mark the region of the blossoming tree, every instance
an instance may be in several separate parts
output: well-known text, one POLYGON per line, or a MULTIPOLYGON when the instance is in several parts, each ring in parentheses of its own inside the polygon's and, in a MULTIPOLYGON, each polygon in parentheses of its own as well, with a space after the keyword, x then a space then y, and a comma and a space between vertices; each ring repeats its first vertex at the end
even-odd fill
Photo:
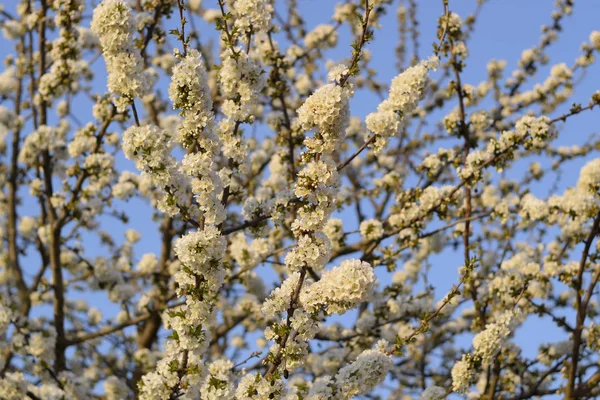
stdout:
POLYGON ((506 61, 489 61, 485 81, 468 84, 469 43, 485 1, 477 1, 473 15, 457 15, 450 0, 438 3, 437 38, 428 57, 418 60, 417 1, 361 0, 339 3, 329 22, 310 27, 295 0, 136 0, 20 0, 0 13, 6 52, 0 82, 1 191, 0 336, 0 399, 57 399, 286 399, 417 398, 526 399, 560 395, 568 400, 600 397, 598 285, 600 268, 600 135, 564 148, 555 144, 575 117, 600 105, 600 93, 578 86, 600 50, 600 31, 591 32, 574 62, 552 64, 547 54, 572 11, 574 0, 558 0, 538 45, 524 51, 515 70, 506 74, 506 61), (369 44, 378 39, 382 15, 396 11, 399 37, 396 53, 399 74, 389 82, 382 81, 373 67, 369 44), (513 333, 537 315, 553 322, 559 342, 539 337, 537 354, 524 353, 513 333), (154 250, 140 255, 140 236, 127 205, 137 201, 150 204, 158 232, 154 250), (453 287, 444 294, 429 284, 435 257, 456 250, 461 254, 453 287), (577 159, 585 161, 577 181, 544 197, 534 194, 536 185, 558 177, 577 159), (351 115, 353 100, 367 92, 381 99, 360 118, 351 115), (347 55, 337 62, 325 62, 327 52, 338 46, 347 55), (572 104, 578 88, 590 101, 572 104), (551 64, 549 76, 539 78, 540 67, 551 64), (340 39, 342 31, 355 37, 350 44, 340 39))

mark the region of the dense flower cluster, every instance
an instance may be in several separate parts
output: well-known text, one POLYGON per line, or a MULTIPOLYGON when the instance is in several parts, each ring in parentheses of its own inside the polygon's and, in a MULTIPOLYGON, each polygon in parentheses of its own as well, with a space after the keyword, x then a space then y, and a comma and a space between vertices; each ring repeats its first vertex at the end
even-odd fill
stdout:
POLYGON ((156 126, 147 125, 141 127, 133 126, 123 133, 123 150, 127 158, 135 161, 138 169, 149 174, 153 181, 157 184, 165 185, 169 180, 173 169, 175 165, 175 160, 171 157, 172 143, 172 139, 168 132, 156 126))
POLYGON ((452 390, 459 393, 463 393, 467 391, 472 384, 475 377, 476 372, 475 361, 470 355, 464 354, 460 360, 456 362, 452 368, 451 374, 452 376, 452 390))
POLYGON ((314 138, 307 138, 304 143, 311 152, 329 154, 338 148, 343 138, 343 134, 349 119, 349 95, 348 90, 335 83, 331 83, 321 87, 307 99, 304 103, 298 110, 298 119, 304 130, 316 129, 314 138))
POLYGON ((421 395, 420 399, 423 400, 444 400, 446 397, 446 391, 442 387, 434 386, 430 386, 425 389, 421 395))
POLYGON ((119 109, 124 110, 137 97, 142 97, 149 91, 150 78, 143 70, 143 62, 139 51, 134 44, 135 21, 133 13, 128 3, 122 0, 104 0, 94 9, 91 27, 92 31, 98 36, 106 64, 106 68, 108 75, 108 90, 119 97, 116 103, 119 109))
POLYGON ((357 260, 343 260, 339 266, 323 273, 320 280, 305 288, 299 298, 306 309, 311 311, 323 306, 328 314, 341 314, 356 307, 359 304, 365 301, 372 294, 375 282, 375 278, 372 267, 368 263, 357 260))
POLYGON ((219 71, 219 78, 220 88, 225 99, 223 106, 223 113, 228 117, 233 120, 253 122, 253 107, 256 107, 258 97, 266 82, 266 77, 260 65, 240 48, 225 50, 222 56, 223 63, 219 71))
MULTIPOLYGON (((177 240, 173 249, 182 266, 174 275, 177 295, 185 298, 185 307, 179 311, 167 312, 167 324, 173 331, 172 352, 166 354, 160 362, 169 365, 181 358, 186 359, 188 373, 173 376, 173 371, 159 369, 143 378, 141 398, 152 399, 158 386, 165 394, 178 385, 191 396, 199 389, 191 384, 202 379, 201 370, 203 366, 201 359, 210 342, 208 327, 214 324, 215 316, 214 304, 225 277, 222 261, 226 253, 227 243, 217 227, 225 218, 223 206, 218 197, 223 188, 220 176, 215 172, 215 161, 220 149, 220 143, 215 132, 215 124, 206 71, 199 52, 192 49, 174 68, 169 92, 174 108, 179 109, 183 120, 177 129, 177 140, 187 151, 181 163, 180 172, 189 178, 192 192, 203 223, 198 231, 188 233, 177 240)), ((167 184, 165 188, 172 196, 173 191, 181 192, 176 185, 167 184)), ((175 201, 178 209, 184 209, 183 203, 175 201)), ((180 176, 169 171, 169 179, 180 176)), ((222 390, 219 385, 214 397, 222 390)))
POLYGON ((376 112, 370 113, 366 118, 366 128, 376 136, 375 143, 375 148, 376 152, 381 152, 386 146, 389 138, 396 135, 400 132, 404 120, 414 111, 417 106, 419 101, 423 99, 427 87, 429 71, 435 69, 439 62, 436 56, 429 59, 407 69, 393 79, 390 88, 388 98, 379 105, 376 112))
POLYGON ((503 344, 514 328, 515 320, 515 311, 508 311, 499 316, 495 322, 487 325, 484 331, 474 337, 473 341, 474 353, 463 355, 460 361, 455 364, 452 369, 452 380, 453 390, 459 392, 463 392, 467 391, 473 382, 476 369, 482 366, 488 366, 502 349, 503 344))
POLYGON ((269 1, 261 0, 236 0, 233 4, 233 9, 236 14, 235 25, 236 27, 245 32, 265 32, 270 28, 273 10, 273 6, 269 1))
POLYGON ((594 159, 586 164, 581 170, 579 178, 577 182, 577 188, 583 193, 587 193, 598 194, 600 191, 600 159, 594 159))
POLYGON ((393 365, 392 359, 380 349, 367 350, 360 354, 354 362, 344 367, 336 374, 335 378, 338 383, 343 398, 347 399, 367 393, 383 381, 393 365))
POLYGON ((81 20, 83 8, 83 4, 78 0, 62 0, 53 2, 52 6, 57 12, 55 18, 55 23, 60 29, 60 35, 52 44, 52 50, 49 54, 54 61, 49 71, 41 75, 38 91, 41 100, 48 102, 63 95, 68 90, 76 90, 79 85, 78 80, 89 73, 86 63, 80 59, 80 50, 78 40, 79 34, 77 27, 81 20))
POLYGON ((366 220, 360 223, 360 232, 363 237, 367 240, 374 240, 378 239, 383 236, 384 231, 383 230, 383 226, 381 222, 377 220, 366 220))
POLYGON ((181 165, 181 171, 190 178, 191 188, 206 224, 219 224, 225 219, 224 208, 218 198, 223 189, 221 178, 215 170, 215 158, 220 152, 220 143, 215 131, 215 123, 206 71, 199 52, 192 49, 189 54, 177 65, 173 69, 173 75, 169 89, 169 93, 174 108, 179 109, 181 114, 184 118, 177 128, 177 140, 187 151, 181 165))
POLYGON ((502 346, 508 335, 512 332, 514 320, 514 312, 510 311, 500 316, 493 324, 489 324, 484 331, 475 336, 473 340, 474 354, 479 357, 484 365, 488 365, 496 354, 500 351, 502 346))

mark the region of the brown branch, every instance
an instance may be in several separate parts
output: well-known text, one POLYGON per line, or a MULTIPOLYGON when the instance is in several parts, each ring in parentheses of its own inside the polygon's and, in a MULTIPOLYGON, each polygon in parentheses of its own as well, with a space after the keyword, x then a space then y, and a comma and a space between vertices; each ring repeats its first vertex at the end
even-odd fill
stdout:
POLYGON ((182 43, 183 57, 187 56, 187 41, 185 35, 185 28, 186 20, 183 14, 183 13, 185 6, 185 0, 177 0, 177 3, 179 12, 181 27, 180 39, 182 43))
POLYGON ((574 109, 569 112, 562 115, 551 120, 550 123, 551 124, 555 123, 559 121, 565 122, 567 118, 578 114, 582 112, 587 110, 591 110, 595 107, 598 106, 598 103, 592 102, 587 106, 579 108, 574 109))
MULTIPOLYGON (((274 360, 270 365, 267 371, 263 377, 266 378, 273 374, 279 366, 283 361, 283 352, 289 339, 294 340, 296 332, 288 332, 282 339, 274 360)), ((296 308, 296 305, 299 299, 302 286, 306 277, 307 268, 303 268, 300 272, 300 276, 296 287, 293 293, 287 313, 287 319, 286 323, 289 329, 291 323, 291 318, 292 318, 296 308)))
MULTIPOLYGON (((579 269, 576 278, 573 283, 576 297, 576 303, 577 313, 575 329, 573 333, 573 341, 571 353, 571 361, 569 365, 567 382, 565 390, 565 400, 575 399, 575 388, 577 376, 577 370, 579 359, 582 336, 586 315, 586 310, 588 298, 591 294, 586 295, 586 299, 582 299, 583 276, 592 243, 600 229, 600 214, 595 218, 590 232, 586 240, 580 261, 579 269)), ((594 280, 590 287, 591 291, 596 283, 594 280)))
POLYGON ((337 170, 338 172, 344 168, 348 165, 365 149, 375 140, 377 136, 373 135, 366 141, 363 144, 358 150, 344 161, 339 164, 338 163, 337 170))
POLYGON ((340 78, 339 85, 343 87, 352 74, 353 75, 357 69, 358 62, 362 57, 362 49, 364 45, 369 39, 369 31, 368 27, 370 14, 373 8, 373 5, 369 5, 369 0, 365 0, 365 14, 363 18, 362 25, 362 33, 359 41, 353 53, 352 60, 347 72, 340 78))

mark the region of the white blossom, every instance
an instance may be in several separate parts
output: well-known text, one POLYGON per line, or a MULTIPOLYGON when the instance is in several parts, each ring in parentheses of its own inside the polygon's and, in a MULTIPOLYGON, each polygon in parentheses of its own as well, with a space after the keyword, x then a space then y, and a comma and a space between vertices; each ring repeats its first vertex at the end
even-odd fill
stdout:
POLYGON ((438 386, 428 386, 422 393, 420 399, 423 400, 444 400, 446 397, 446 390, 438 386))
POLYGON ((375 240, 381 238, 383 235, 383 227, 381 222, 377 220, 372 219, 370 220, 366 220, 360 223, 360 232, 363 237, 367 240, 375 240))
POLYGON ((328 154, 333 152, 339 145, 344 136, 342 136, 348 124, 349 118, 349 95, 346 89, 335 83, 330 83, 321 87, 308 98, 298 110, 298 114, 299 122, 304 130, 316 129, 314 137, 305 140, 305 144, 311 151, 315 152, 328 154))
POLYGON ((361 353, 354 362, 341 369, 335 376, 336 382, 339 382, 339 389, 344 398, 350 398, 367 393, 384 380, 386 375, 393 366, 393 360, 379 349, 367 350, 361 353))
POLYGON ((355 306, 368 299, 374 289, 375 279, 372 268, 368 263, 357 260, 343 260, 339 266, 324 272, 320 280, 312 285, 302 292, 300 297, 303 304, 308 310, 323 306, 329 314, 333 313, 342 314, 355 306))

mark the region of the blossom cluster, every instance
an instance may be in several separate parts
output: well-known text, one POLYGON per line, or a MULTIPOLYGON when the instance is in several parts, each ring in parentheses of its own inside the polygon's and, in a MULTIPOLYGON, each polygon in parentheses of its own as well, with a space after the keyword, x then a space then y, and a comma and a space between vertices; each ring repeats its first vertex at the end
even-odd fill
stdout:
MULTIPOLYGON (((152 399, 157 389, 166 394, 178 385, 190 395, 199 389, 192 384, 203 379, 201 358, 210 343, 208 327, 215 323, 215 313, 214 304, 225 277, 222 261, 226 252, 227 244, 217 225, 222 223, 225 218, 225 213, 219 197, 223 189, 221 178, 215 170, 215 162, 220 150, 220 142, 215 130, 215 123, 206 71, 199 52, 192 49, 174 68, 169 92, 174 108, 179 109, 183 120, 177 128, 176 141, 187 151, 183 158, 179 171, 167 170, 168 179, 183 176, 188 177, 202 224, 197 231, 187 233, 176 241, 174 250, 181 264, 174 277, 177 295, 185 298, 185 307, 177 311, 166 312, 167 325, 174 331, 170 345, 173 351, 166 353, 159 363, 166 366, 185 358, 187 364, 184 369, 189 372, 180 376, 171 369, 158 369, 142 378, 142 398, 152 399)), ((165 190, 181 192, 177 187, 166 182, 165 190)), ((183 203, 174 202, 181 211, 183 203)), ((166 159, 173 160, 169 154, 166 159)))
POLYGON ((116 103, 118 109, 124 110, 132 103, 135 98, 142 97, 150 90, 151 78, 143 69, 143 62, 140 52, 135 46, 134 34, 136 29, 133 12, 129 4, 122 0, 104 0, 94 9, 91 27, 93 33, 97 35, 102 49, 102 53, 106 63, 106 68, 108 75, 108 90, 118 96, 116 103))
POLYGON ((389 92, 388 98, 378 105, 377 111, 369 114, 366 118, 366 125, 368 130, 375 135, 375 140, 374 144, 376 152, 381 152, 385 148, 390 137, 398 135, 402 129, 403 121, 410 116, 417 106, 419 101, 423 99, 427 87, 428 79, 428 72, 435 69, 440 61, 434 56, 427 60, 421 61, 420 63, 407 69, 392 80, 389 92))
POLYGON ((67 90, 72 91, 78 91, 79 81, 80 77, 90 74, 86 62, 80 59, 81 54, 78 41, 79 37, 79 32, 76 27, 80 22, 82 17, 83 5, 79 0, 62 0, 53 2, 52 7, 56 10, 55 23, 60 29, 60 35, 52 44, 52 49, 49 55, 54 61, 49 71, 43 74, 40 78, 38 93, 39 97, 38 101, 50 102, 55 98, 62 96, 67 90))
POLYGON ((499 316, 495 322, 487 325, 485 330, 480 333, 473 338, 474 353, 470 354, 464 354, 461 359, 452 367, 452 389, 458 392, 463 392, 467 391, 472 383, 475 373, 475 369, 481 366, 487 366, 492 362, 494 357, 502 350, 502 347, 514 328, 516 315, 514 311, 508 311, 499 316))
POLYGON ((323 273, 319 281, 305 287, 299 298, 304 308, 310 311, 314 310, 323 306, 328 314, 341 314, 354 308, 365 301, 372 295, 374 287, 375 279, 372 266, 367 263, 357 260, 343 260, 339 266, 323 273))

